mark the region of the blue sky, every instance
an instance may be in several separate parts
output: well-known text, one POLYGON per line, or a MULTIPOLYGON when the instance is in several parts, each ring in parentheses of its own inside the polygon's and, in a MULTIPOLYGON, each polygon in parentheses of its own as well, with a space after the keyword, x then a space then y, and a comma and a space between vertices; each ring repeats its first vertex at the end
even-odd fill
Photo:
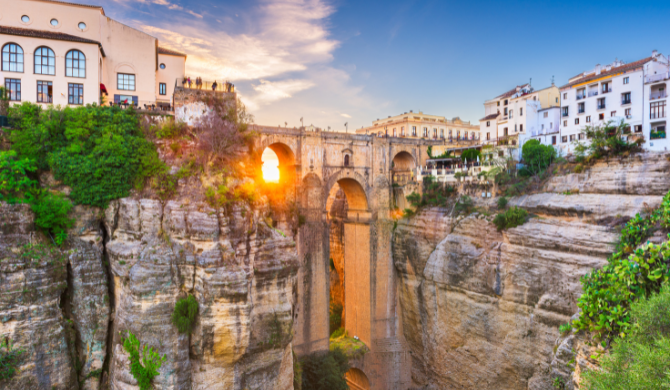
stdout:
POLYGON ((369 125, 376 119, 411 110, 478 122, 484 113, 483 102, 531 79, 535 88, 550 86, 553 75, 557 85, 564 85, 571 76, 618 58, 630 62, 649 56, 653 49, 670 55, 670 34, 665 22, 670 15, 670 1, 567 1, 557 2, 527 1, 454 1, 248 0, 241 1, 193 0, 83 0, 88 4, 103 5, 106 15, 158 37, 162 44, 188 53, 187 74, 208 79, 231 79, 258 124, 300 126, 300 116, 308 124, 342 130, 348 121, 350 130, 369 125))

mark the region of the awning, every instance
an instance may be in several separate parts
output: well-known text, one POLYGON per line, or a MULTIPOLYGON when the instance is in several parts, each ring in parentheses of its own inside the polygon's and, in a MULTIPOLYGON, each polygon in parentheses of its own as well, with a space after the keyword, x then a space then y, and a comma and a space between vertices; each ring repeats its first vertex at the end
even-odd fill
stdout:
POLYGON ((107 89, 106 88, 104 84, 100 83, 100 93, 103 94, 108 95, 107 89))

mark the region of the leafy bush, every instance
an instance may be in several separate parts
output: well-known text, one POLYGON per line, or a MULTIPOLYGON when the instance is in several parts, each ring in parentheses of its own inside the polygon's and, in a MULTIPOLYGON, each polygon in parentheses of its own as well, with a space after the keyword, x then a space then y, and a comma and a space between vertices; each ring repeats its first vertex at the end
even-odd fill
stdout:
POLYGON ((500 231, 515 227, 523 224, 526 220, 528 214, 526 210, 515 206, 502 213, 500 213, 495 217, 493 222, 496 226, 498 231, 500 231))
POLYGON ((584 168, 582 164, 577 164, 574 168, 573 172, 578 174, 583 172, 584 168))
POLYGON ((301 358, 302 374, 302 390, 349 390, 345 377, 345 373, 350 369, 347 356, 339 349, 335 349, 326 353, 317 353, 301 358))
POLYGON ((61 193, 56 194, 46 191, 37 198, 37 201, 31 204, 31 208, 35 215, 35 225, 46 233, 51 235, 54 241, 57 245, 61 245, 67 238, 67 234, 66 230, 74 225, 75 220, 68 217, 68 214, 72 207, 71 202, 61 193))
POLYGON ((133 333, 129 331, 128 337, 122 340, 123 346, 126 351, 130 354, 131 373, 138 383, 140 390, 150 390, 152 387, 151 383, 152 379, 158 375, 163 362, 166 360, 166 356, 161 356, 151 348, 145 346, 140 352, 140 343, 133 333))
POLYGON ((522 150, 522 157, 525 163, 525 170, 530 175, 535 175, 544 170, 556 159, 557 152, 555 148, 549 145, 543 145, 538 140, 532 139, 524 143, 522 150))
POLYGON ((37 168, 34 161, 28 158, 18 159, 16 151, 0 151, 0 201, 5 201, 11 204, 16 203, 22 203, 28 200, 25 197, 27 192, 35 188, 37 182, 28 177, 28 173, 36 171, 37 168))
POLYGON ((57 179, 61 180, 72 189, 70 197, 75 203, 104 207, 111 200, 127 196, 133 185, 141 185, 145 179, 166 168, 160 160, 153 144, 145 139, 139 125, 138 118, 134 110, 122 110, 116 107, 102 107, 95 105, 74 108, 68 107, 43 109, 38 105, 27 102, 10 108, 9 113, 13 126, 9 136, 13 148, 21 159, 29 158, 35 161, 38 168, 44 170, 51 169, 57 179))
POLYGON ((0 381, 11 379, 17 372, 25 350, 21 349, 13 349, 7 338, 4 341, 0 342, 0 381))
POLYGON ((455 211, 459 213, 464 212, 462 213, 468 214, 473 210, 474 206, 474 202, 471 197, 467 196, 468 195, 463 195, 457 202, 455 206, 455 211))
POLYGON ((631 127, 622 120, 618 125, 611 120, 603 125, 591 126, 587 126, 581 131, 590 142, 587 143, 576 141, 574 149, 579 161, 586 159, 595 159, 611 155, 614 156, 629 152, 636 152, 641 150, 641 146, 644 142, 643 138, 635 142, 629 142, 623 137, 624 131, 631 127))
POLYGON ((572 328, 572 327, 569 323, 567 324, 563 324, 559 326, 559 332, 563 335, 564 335, 570 332, 572 328))
POLYGON ((583 292, 577 304, 580 309, 580 317, 572 323, 576 329, 594 332, 606 342, 616 336, 624 337, 629 333, 631 326, 629 310, 632 303, 659 291, 662 284, 670 277, 670 241, 659 245, 648 243, 638 248, 641 243, 653 234, 658 225, 666 229, 670 228, 670 192, 663 199, 661 206, 646 217, 642 217, 638 214, 626 224, 616 245, 615 252, 608 258, 608 262, 603 268, 584 275, 581 280, 583 292))
POLYGON ((498 197, 497 205, 499 209, 503 209, 506 207, 508 203, 508 199, 504 196, 499 198, 498 197))
MULTIPOLYGON (((456 193, 456 188, 450 185, 443 185, 442 183, 436 182, 434 176, 427 176, 423 178, 423 196, 416 193, 409 194, 406 198, 413 207, 432 206, 446 206, 449 198, 456 193)), ((413 210, 407 209, 405 211, 409 210, 411 213, 406 212, 406 216, 410 216, 414 214, 413 210)))
POLYGON ((330 332, 331 334, 342 326, 342 321, 343 305, 338 302, 331 302, 330 305, 329 323, 330 327, 330 332))
POLYGON ((177 300, 172 316, 172 321, 180 333, 190 334, 195 323, 195 319, 197 315, 199 306, 197 301, 193 295, 189 295, 187 298, 182 298, 177 300))
POLYGON ((415 192, 413 192, 413 193, 407 196, 406 197, 407 201, 409 201, 411 205, 416 207, 420 206, 422 198, 421 195, 415 192))
POLYGON ((476 161, 478 156, 479 157, 481 158, 481 152, 476 149, 468 149, 464 151, 463 151, 461 155, 461 160, 464 161, 467 159, 467 161, 472 162, 476 161))
POLYGON ((160 139, 165 139, 174 138, 183 135, 186 131, 187 127, 185 123, 176 121, 174 118, 169 117, 164 119, 164 121, 158 125, 156 132, 156 137, 160 139))
POLYGON ((666 283, 658 294, 652 295, 647 299, 642 299, 631 305, 630 312, 631 322, 630 335, 613 343, 610 353, 602 357, 600 361, 600 370, 584 370, 581 375, 581 386, 590 390, 653 390, 670 388, 670 378, 667 373, 670 366, 670 299, 670 290, 666 283))

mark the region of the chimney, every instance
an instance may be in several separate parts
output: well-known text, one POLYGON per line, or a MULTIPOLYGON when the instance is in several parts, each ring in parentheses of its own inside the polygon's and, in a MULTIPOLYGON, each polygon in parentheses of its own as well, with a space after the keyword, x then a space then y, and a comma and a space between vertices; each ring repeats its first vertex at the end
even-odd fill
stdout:
POLYGON ((655 58, 658 56, 658 52, 657 50, 653 50, 652 53, 652 57, 655 58))
POLYGON ((601 65, 599 64, 597 64, 595 68, 595 73, 596 75, 600 75, 601 71, 601 65))

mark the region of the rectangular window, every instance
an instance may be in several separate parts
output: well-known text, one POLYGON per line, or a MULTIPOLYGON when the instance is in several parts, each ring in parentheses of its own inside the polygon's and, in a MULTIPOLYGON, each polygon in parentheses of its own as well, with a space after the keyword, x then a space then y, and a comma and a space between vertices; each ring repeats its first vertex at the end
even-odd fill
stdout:
POLYGON ((490 127, 490 121, 487 121, 486 124, 487 127, 490 127))
POLYGON ((5 88, 7 92, 8 97, 10 101, 21 101, 21 80, 17 79, 5 78, 5 88))
POLYGON ((605 109, 606 107, 606 105, 605 98, 599 98, 597 102, 597 109, 605 109))
POLYGON ((128 74, 118 73, 117 76, 117 89, 120 90, 129 90, 134 91, 135 89, 135 75, 133 74, 128 74))
POLYGON ((569 108, 567 105, 566 107, 562 107, 562 116, 565 117, 569 115, 569 108))
POLYGON ((159 94, 162 95, 166 95, 166 83, 159 83, 159 94))
POLYGON ((433 130, 433 138, 436 139, 437 139, 437 130, 435 127, 433 130))
POLYGON ((523 124, 520 124, 520 131, 523 132, 523 124))
POLYGON ((599 116, 599 120, 604 120, 604 113, 600 113, 599 116))
POLYGON ((625 115, 626 117, 630 117, 631 115, 631 108, 627 108, 626 110, 625 108, 625 115))
POLYGON ((77 105, 83 105, 83 84, 68 83, 68 104, 77 105))
POLYGON ((650 115, 650 119, 666 118, 665 117, 665 113, 666 101, 661 101, 659 102, 654 102, 650 104, 650 108, 651 110, 650 115))
POLYGON ((617 116, 616 115, 616 111, 611 111, 611 117, 617 116))
POLYGON ((416 136, 417 135, 416 126, 412 126, 412 136, 416 136))
POLYGON ((585 134, 582 133, 578 134, 578 138, 579 140, 583 140, 584 139, 584 135, 585 134))
POLYGON ((552 136, 552 145, 556 145, 557 140, 557 136, 552 136))
POLYGON ((567 127, 567 121, 566 119, 563 123, 563 126, 566 127, 567 127))
POLYGON ((504 129, 504 136, 507 136, 508 134, 508 129, 506 126, 504 129))
POLYGON ((500 101, 498 101, 497 104, 497 106, 500 106, 500 101))
POLYGON ((629 77, 625 77, 624 79, 623 77, 623 84, 629 84, 629 77))
POLYGON ((490 132, 487 132, 486 135, 486 140, 490 140, 490 132))
POLYGON ((428 137, 428 131, 426 127, 424 127, 423 132, 423 137, 428 137))
POLYGON ((505 100, 504 103, 504 105, 508 105, 508 100, 505 100))
POLYGON ((548 118, 548 112, 544 112, 544 113, 543 117, 546 118, 548 118))
POLYGON ((445 138, 444 129, 440 129, 440 138, 444 139, 445 138))
POLYGON ((612 90, 609 85, 609 83, 603 83, 602 86, 602 92, 605 93, 611 92, 612 90))
POLYGON ((637 134, 638 133, 642 132, 642 125, 636 125, 634 126, 634 130, 637 134))
POLYGON ((401 137, 405 137, 405 134, 404 127, 405 126, 401 127, 401 137))
POLYGON ((574 134, 569 136, 570 138, 570 140, 571 142, 575 140, 575 135, 574 134))
POLYGON ((567 142, 567 136, 562 136, 562 142, 565 143, 567 142))
POLYGON ((591 116, 586 116, 586 123, 590 123, 591 121, 591 116))
POLYGON ((631 102, 631 93, 629 92, 622 94, 622 104, 630 104, 631 102))
POLYGON ((563 95, 563 99, 566 100, 567 100, 567 93, 564 93, 563 95))
POLYGON ((520 108, 519 111, 519 115, 522 116, 523 116, 523 108, 520 108))
POLYGON ((578 113, 584 113, 585 111, 585 102, 584 104, 583 102, 578 104, 578 113))
POLYGON ((512 109, 510 110, 509 111, 509 118, 513 118, 513 109, 512 109))
POLYGON ((579 123, 579 118, 575 118, 575 124, 578 125, 579 123))
POLYGON ((52 82, 48 81, 37 81, 37 102, 42 103, 53 103, 53 89, 52 82))
POLYGON ((508 115, 508 108, 506 108, 508 107, 504 108, 504 115, 508 115))

